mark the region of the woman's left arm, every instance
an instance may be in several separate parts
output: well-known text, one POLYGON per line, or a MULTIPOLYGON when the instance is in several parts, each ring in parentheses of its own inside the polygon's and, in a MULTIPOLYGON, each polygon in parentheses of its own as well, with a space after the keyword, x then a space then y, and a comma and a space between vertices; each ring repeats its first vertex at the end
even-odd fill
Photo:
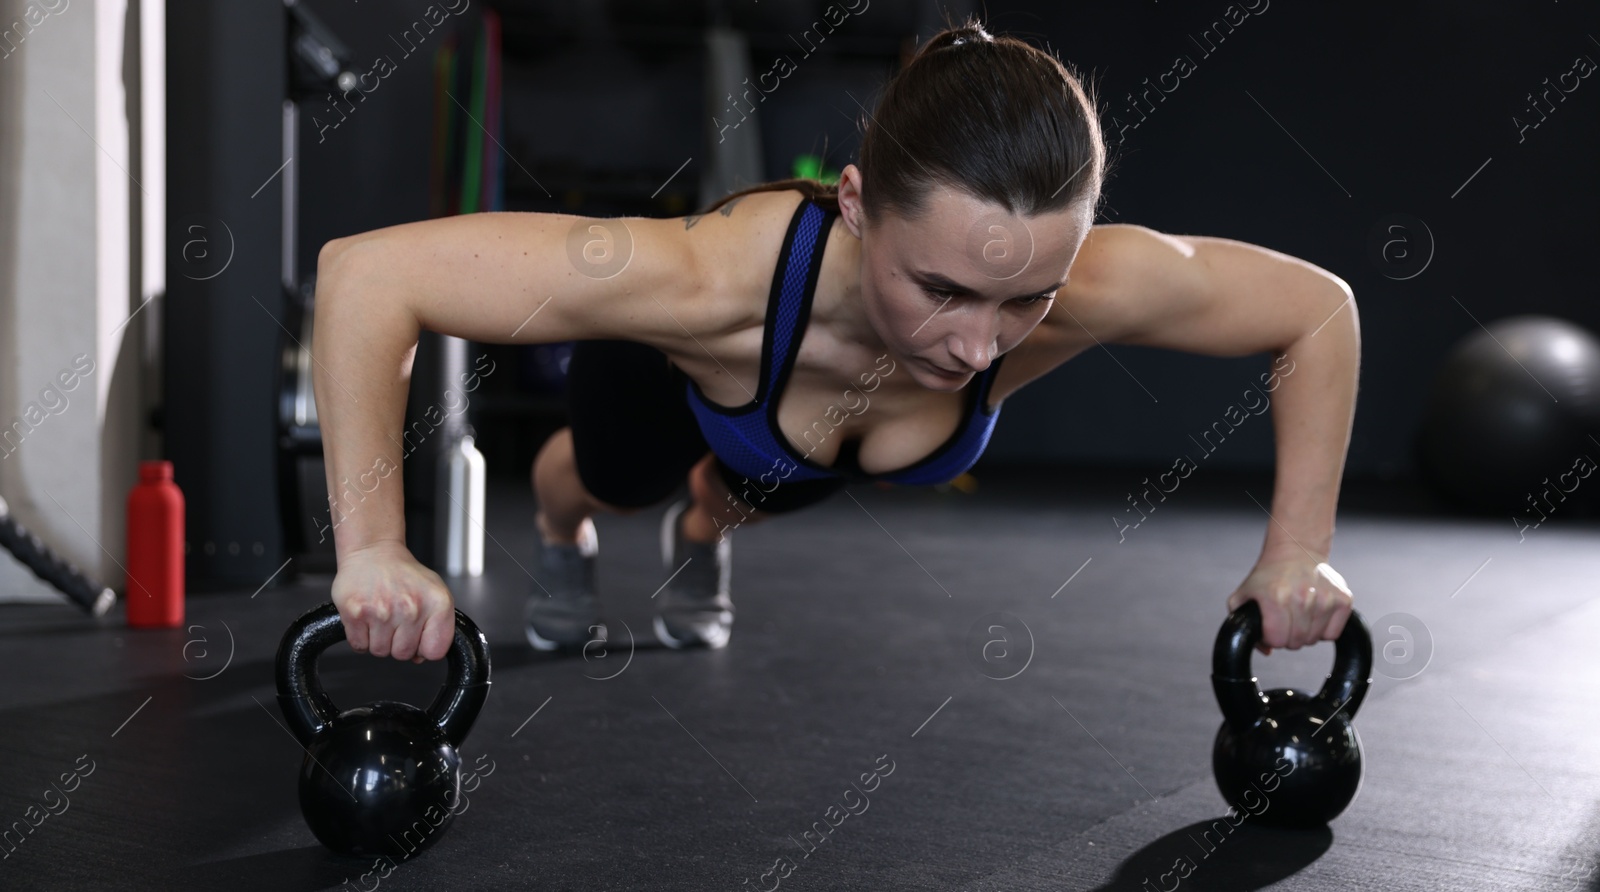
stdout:
POLYGON ((1328 565, 1339 489, 1352 425, 1360 359, 1359 323, 1352 291, 1341 278, 1312 264, 1263 247, 1224 238, 1167 235, 1137 225, 1094 226, 1072 267, 1072 287, 1062 304, 1070 326, 1085 329, 1100 342, 1162 347, 1218 357, 1273 353, 1272 402, 1277 454, 1275 483, 1262 550, 1254 568, 1226 602, 1230 611, 1249 600, 1259 601, 1263 621, 1262 649, 1296 648, 1339 636, 1351 609, 1351 594, 1342 577, 1328 565))

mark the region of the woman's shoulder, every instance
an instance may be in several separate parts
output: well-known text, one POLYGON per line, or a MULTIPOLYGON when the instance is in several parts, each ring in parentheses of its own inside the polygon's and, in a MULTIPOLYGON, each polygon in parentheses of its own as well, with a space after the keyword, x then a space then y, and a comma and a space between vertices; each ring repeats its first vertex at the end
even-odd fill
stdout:
POLYGON ((805 195, 794 189, 779 189, 736 196, 710 212, 681 218, 705 281, 712 284, 718 299, 736 302, 750 312, 759 325, 764 318, 766 299, 790 221, 805 195))
POLYGON ((673 298, 669 310, 684 337, 664 338, 654 344, 719 401, 742 402, 720 393, 718 379, 732 372, 755 382, 762 349, 769 294, 788 224, 805 195, 794 189, 780 189, 737 196, 704 214, 654 220, 650 225, 669 229, 660 231, 658 245, 671 240, 692 256, 692 282, 687 290, 673 298))
POLYGON ((798 207, 808 197, 798 189, 778 189, 746 193, 729 198, 709 212, 682 217, 684 229, 699 241, 712 242, 742 249, 741 256, 747 256, 748 250, 777 239, 772 246, 774 256, 784 236, 789 222, 798 207))

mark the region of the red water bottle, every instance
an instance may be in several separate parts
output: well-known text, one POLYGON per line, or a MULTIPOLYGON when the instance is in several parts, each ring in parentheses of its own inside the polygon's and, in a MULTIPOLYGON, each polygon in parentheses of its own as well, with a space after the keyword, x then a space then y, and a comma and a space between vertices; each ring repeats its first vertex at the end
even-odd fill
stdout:
POLYGON ((185 563, 184 544, 185 504, 183 494, 173 480, 173 465, 168 460, 140 462, 140 483, 130 491, 127 508, 127 585, 125 595, 128 626, 149 628, 181 626, 184 620, 185 563))

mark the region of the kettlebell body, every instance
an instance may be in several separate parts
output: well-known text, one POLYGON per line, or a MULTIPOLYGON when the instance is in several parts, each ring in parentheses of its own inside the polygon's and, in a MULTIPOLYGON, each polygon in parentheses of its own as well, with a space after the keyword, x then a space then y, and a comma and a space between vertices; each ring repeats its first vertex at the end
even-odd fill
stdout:
POLYGON ((487 696, 489 681, 487 639, 463 613, 456 611, 456 637, 448 658, 448 679, 427 711, 397 701, 380 701, 340 712, 322 689, 314 665, 322 650, 345 637, 336 608, 330 602, 307 612, 288 628, 277 654, 278 700, 290 727, 306 750, 298 778, 299 802, 308 827, 325 847, 340 854, 363 857, 389 856, 398 862, 437 843, 460 809, 460 745, 487 696))
POLYGON ((1336 644, 1335 667, 1321 691, 1315 695, 1284 688, 1261 692, 1249 668, 1251 652, 1260 638, 1260 615, 1257 603, 1249 602, 1231 615, 1219 634, 1214 655, 1213 688, 1225 717, 1213 744, 1213 771, 1220 793, 1239 813, 1259 823, 1279 827, 1320 828, 1343 812, 1359 791, 1363 776, 1362 745, 1351 720, 1369 688, 1372 657, 1370 636, 1358 614, 1352 612, 1336 644))
POLYGON ((341 712, 309 745, 299 773, 299 799, 306 822, 319 841, 330 850, 360 856, 394 855, 396 849, 408 855, 431 846, 445 832, 460 806, 460 756, 427 713, 408 703, 381 701, 341 712))

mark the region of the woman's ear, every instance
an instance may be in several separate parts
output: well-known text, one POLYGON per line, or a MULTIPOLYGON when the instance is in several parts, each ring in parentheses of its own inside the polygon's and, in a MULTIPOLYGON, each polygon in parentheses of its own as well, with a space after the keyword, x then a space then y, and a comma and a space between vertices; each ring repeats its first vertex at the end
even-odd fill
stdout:
POLYGON ((864 208, 862 202, 862 173, 854 163, 846 165, 840 174, 838 184, 838 202, 842 218, 853 235, 860 239, 864 225, 864 208))

